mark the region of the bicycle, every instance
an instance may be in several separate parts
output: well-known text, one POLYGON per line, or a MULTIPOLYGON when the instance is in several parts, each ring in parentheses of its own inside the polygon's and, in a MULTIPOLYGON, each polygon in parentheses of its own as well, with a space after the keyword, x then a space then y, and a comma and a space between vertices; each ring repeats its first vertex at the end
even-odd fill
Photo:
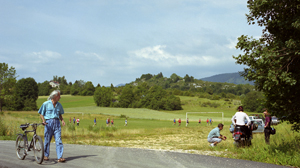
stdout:
POLYGON ((44 144, 42 138, 36 134, 37 125, 38 126, 44 124, 42 123, 35 123, 31 124, 27 123, 28 124, 21 124, 20 127, 24 132, 23 134, 18 134, 16 141, 16 152, 17 156, 20 160, 24 160, 29 151, 31 151, 32 148, 34 152, 34 156, 37 163, 40 164, 43 162, 44 158, 44 144), (27 134, 28 132, 32 132, 34 133, 29 146, 28 142, 27 135, 27 134), (33 130, 25 130, 30 126, 32 126, 33 130))

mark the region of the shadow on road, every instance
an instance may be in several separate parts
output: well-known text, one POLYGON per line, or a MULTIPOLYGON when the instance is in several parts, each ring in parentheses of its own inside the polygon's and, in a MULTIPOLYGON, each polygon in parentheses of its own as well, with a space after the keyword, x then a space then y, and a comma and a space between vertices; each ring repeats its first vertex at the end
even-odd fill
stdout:
MULTIPOLYGON (((81 155, 83 156, 78 156, 68 157, 64 158, 66 159, 66 162, 63 163, 65 163, 69 161, 76 160, 76 159, 80 159, 89 157, 98 156, 96 155, 81 155)), ((49 158, 49 160, 47 161, 44 160, 42 164, 45 165, 53 165, 59 163, 57 160, 58 160, 57 158, 53 159, 55 158, 49 158)), ((35 160, 33 156, 31 157, 26 158, 28 159, 32 162, 35 162, 35 160)))
POLYGON ((65 161, 69 161, 77 159, 85 158, 94 156, 98 156, 96 155, 84 155, 80 156, 76 156, 64 158, 67 160, 65 161))

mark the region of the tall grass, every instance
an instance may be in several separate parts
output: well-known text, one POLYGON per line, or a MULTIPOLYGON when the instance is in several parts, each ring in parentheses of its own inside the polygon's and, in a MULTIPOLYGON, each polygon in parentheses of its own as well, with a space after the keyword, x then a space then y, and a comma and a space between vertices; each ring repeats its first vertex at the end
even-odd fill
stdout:
POLYGON ((286 123, 283 123, 275 127, 277 131, 276 135, 271 135, 270 140, 270 145, 267 145, 264 141, 264 134, 255 134, 253 141, 254 142, 252 146, 247 148, 231 148, 232 154, 227 157, 235 158, 244 159, 261 162, 271 163, 280 165, 300 167, 300 146, 299 142, 300 138, 300 134, 296 132, 291 131, 290 125, 286 123))
POLYGON ((13 117, 8 114, 4 115, 3 113, 1 116, 0 114, 0 140, 7 140, 16 139, 17 135, 15 134, 20 133, 21 128, 20 130, 19 125, 12 121, 15 121, 13 117))

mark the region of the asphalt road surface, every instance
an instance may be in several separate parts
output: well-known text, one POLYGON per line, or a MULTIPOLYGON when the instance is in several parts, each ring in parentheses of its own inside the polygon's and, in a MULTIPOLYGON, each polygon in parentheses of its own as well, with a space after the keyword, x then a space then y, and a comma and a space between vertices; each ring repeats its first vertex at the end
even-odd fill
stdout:
POLYGON ((285 167, 271 164, 242 160, 223 158, 194 154, 171 152, 154 150, 136 149, 132 148, 110 147, 98 146, 80 145, 64 144, 64 157, 67 161, 64 163, 57 162, 55 144, 51 143, 49 161, 45 161, 40 165, 35 162, 32 151, 31 150, 24 160, 19 160, 16 155, 15 150, 15 141, 0 141, 0 168, 20 168, 24 167, 28 168, 45 167, 84 168, 102 167, 105 168, 280 168, 285 167))

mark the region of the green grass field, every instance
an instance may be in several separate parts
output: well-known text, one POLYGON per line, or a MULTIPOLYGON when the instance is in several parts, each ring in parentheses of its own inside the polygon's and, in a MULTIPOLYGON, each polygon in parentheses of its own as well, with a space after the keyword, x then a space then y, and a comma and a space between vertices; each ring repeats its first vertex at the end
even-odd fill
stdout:
MULTIPOLYGON (((194 97, 180 96, 180 98, 183 104, 183 110, 175 111, 159 111, 147 109, 143 109, 137 108, 139 109, 129 108, 115 108, 97 107, 95 104, 92 96, 78 96, 62 95, 60 102, 63 106, 66 113, 74 112, 74 114, 79 113, 101 114, 117 116, 124 115, 128 116, 129 118, 150 119, 167 120, 171 120, 180 118, 185 121, 186 116, 186 112, 224 112, 224 121, 229 121, 236 111, 237 106, 240 105, 240 101, 234 100, 230 103, 222 100, 212 101, 207 99, 194 97), (198 104, 204 102, 215 102, 221 105, 217 108, 206 107, 202 107, 198 104)), ((192 121, 198 121, 200 117, 203 121, 207 118, 213 118, 214 121, 222 121, 222 114, 214 114, 191 114, 187 117, 192 121)), ((39 98, 37 102, 39 108, 43 102, 48 98, 44 96, 39 98)))
MULTIPOLYGON (((240 104, 239 100, 225 101, 222 100, 212 101, 220 105, 216 108, 207 106, 202 108, 203 102, 213 102, 210 100, 202 98, 181 96, 183 110, 175 111, 159 111, 147 109, 119 108, 107 108, 95 106, 92 96, 75 96, 63 95, 60 101, 64 108, 65 112, 63 116, 67 126, 62 127, 62 138, 64 143, 94 145, 152 149, 161 150, 170 150, 174 151, 233 158, 243 159, 289 166, 300 167, 300 147, 299 142, 300 138, 300 134, 290 130, 291 125, 287 123, 283 123, 276 126, 277 134, 271 136, 271 145, 265 145, 263 134, 254 134, 254 138, 252 142, 252 146, 247 148, 238 148, 234 147, 229 130, 230 120, 235 113, 237 108, 240 104), (224 128, 220 133, 228 137, 227 141, 222 142, 217 146, 212 149, 207 141, 207 136, 211 129, 215 128, 221 121, 221 114, 210 113, 189 115, 190 123, 186 128, 185 123, 186 112, 224 112, 224 128), (80 119, 79 127, 69 122, 69 119, 74 117, 80 119), (182 118, 182 126, 178 126, 178 122, 173 126, 173 118, 182 118), (109 118, 114 120, 114 126, 106 126, 105 120, 109 118), (205 118, 213 118, 213 125, 206 125, 205 118), (128 125, 124 127, 125 117, 127 117, 128 125), (202 125, 197 124, 200 117, 202 121, 202 125), (95 117, 97 120, 97 125, 93 126, 95 117)), ((42 122, 37 111, 32 112, 5 112, 0 115, 0 128, 2 132, 5 132, 5 136, 0 136, 0 139, 15 140, 15 134, 21 132, 19 125, 23 123, 36 122, 42 122)), ((37 102, 38 108, 48 98, 46 97, 40 97, 37 102)), ((43 130, 42 126, 39 126, 37 134, 43 136, 43 130)))

